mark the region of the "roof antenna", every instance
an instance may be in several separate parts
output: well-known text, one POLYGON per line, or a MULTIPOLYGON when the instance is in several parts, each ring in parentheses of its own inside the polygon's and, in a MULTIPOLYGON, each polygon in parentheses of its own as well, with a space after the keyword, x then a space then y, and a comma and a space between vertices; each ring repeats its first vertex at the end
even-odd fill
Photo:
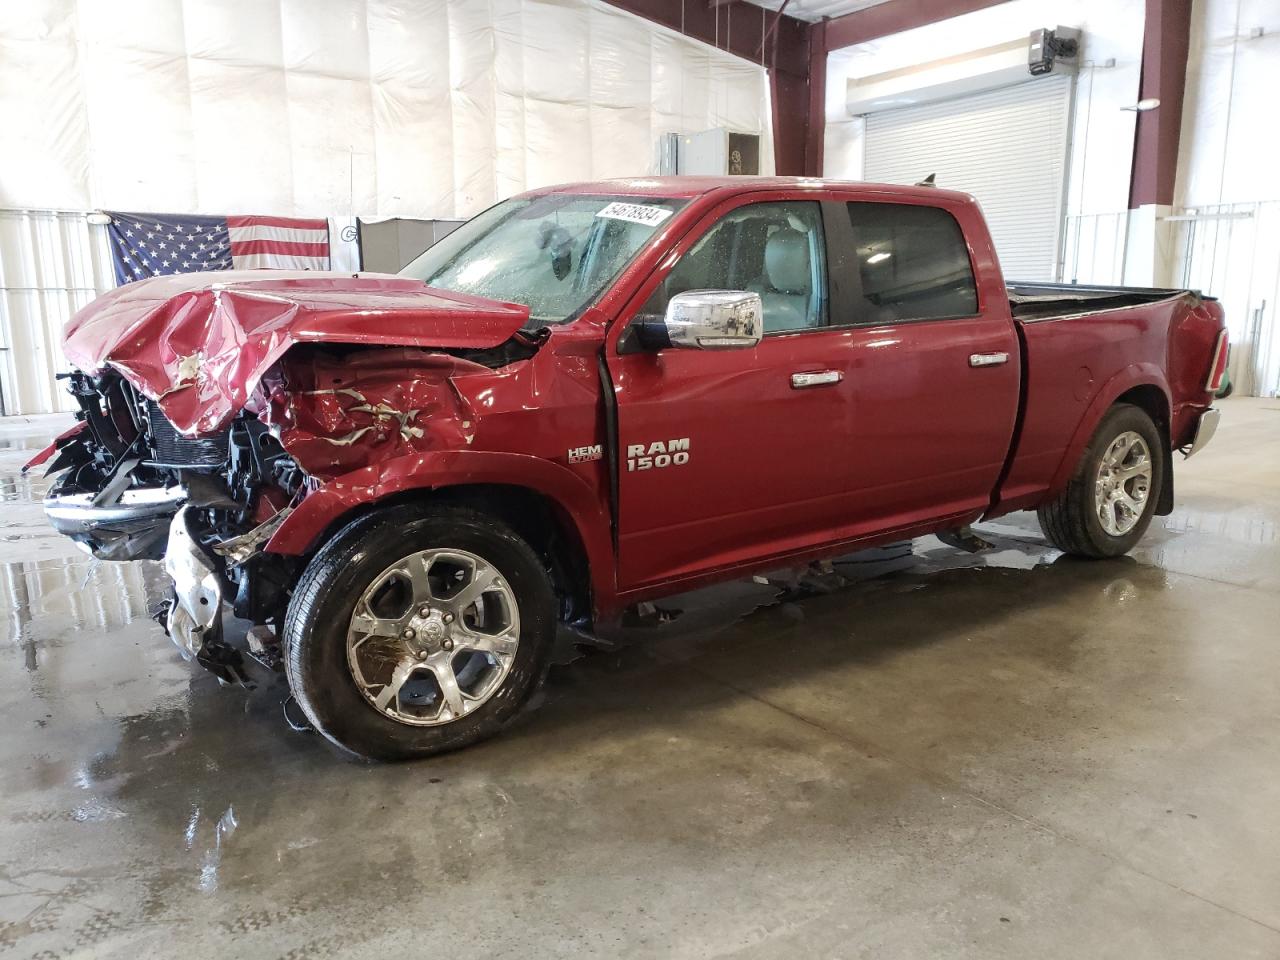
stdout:
POLYGON ((935 176, 936 178, 936 173, 930 173, 925 179, 916 183, 915 186, 922 187, 936 187, 935 176))

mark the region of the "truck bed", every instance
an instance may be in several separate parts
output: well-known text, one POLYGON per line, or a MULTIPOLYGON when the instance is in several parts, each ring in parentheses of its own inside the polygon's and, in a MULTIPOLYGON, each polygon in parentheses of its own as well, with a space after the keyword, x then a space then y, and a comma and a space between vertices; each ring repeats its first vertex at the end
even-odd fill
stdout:
POLYGON ((1169 300, 1189 295, 1207 300, 1198 291, 1174 289, 1046 283, 1008 283, 1009 302, 1014 318, 1025 323, 1065 316, 1081 315, 1169 300))
POLYGON ((999 512, 1038 505, 1047 490, 1060 489, 1106 407, 1118 398, 1151 405, 1153 419, 1169 432, 1171 450, 1186 443, 1199 411, 1208 405, 1203 386, 1221 324, 1221 312, 1211 300, 1191 290, 1025 283, 1010 285, 1008 295, 1023 351, 1023 386, 1022 413, 1008 473, 1001 484, 999 512))

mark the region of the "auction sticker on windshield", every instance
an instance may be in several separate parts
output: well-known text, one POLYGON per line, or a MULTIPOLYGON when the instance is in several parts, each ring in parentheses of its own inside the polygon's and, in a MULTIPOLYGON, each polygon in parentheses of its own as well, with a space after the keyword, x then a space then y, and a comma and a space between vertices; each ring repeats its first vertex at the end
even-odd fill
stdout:
POLYGON ((650 226, 657 226, 671 215, 672 210, 642 204, 622 202, 611 202, 597 213, 595 217, 615 219, 650 226))

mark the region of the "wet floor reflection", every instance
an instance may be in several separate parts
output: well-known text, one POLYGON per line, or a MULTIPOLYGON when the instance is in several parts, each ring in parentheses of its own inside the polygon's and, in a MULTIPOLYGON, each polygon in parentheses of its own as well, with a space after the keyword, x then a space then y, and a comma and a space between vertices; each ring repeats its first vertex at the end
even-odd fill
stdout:
MULTIPOLYGON (((86 556, 82 559, 63 558, 29 562, 11 562, 0 564, 0 602, 5 612, 4 621, 8 637, 13 644, 55 646, 71 632, 88 629, 111 630, 147 618, 167 594, 168 588, 162 565, 154 562, 122 563, 102 562, 86 556)), ((39 662, 28 664, 31 669, 38 668, 39 662)))

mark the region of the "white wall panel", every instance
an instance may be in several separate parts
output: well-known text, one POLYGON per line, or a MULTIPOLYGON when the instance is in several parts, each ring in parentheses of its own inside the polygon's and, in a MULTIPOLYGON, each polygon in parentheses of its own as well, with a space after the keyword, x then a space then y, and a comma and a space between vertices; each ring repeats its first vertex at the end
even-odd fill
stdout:
POLYGON ((1280 125, 1277 121, 1276 94, 1280 86, 1280 3, 1275 0, 1194 0, 1175 203, 1189 205, 1254 202, 1280 199, 1280 179, 1276 175, 1276 158, 1280 153, 1280 125))
POLYGON ((652 173, 657 135, 723 126, 762 135, 762 167, 770 173, 773 161, 766 78, 762 68, 593 0, 131 0, 127 10, 104 0, 25 0, 0 6, 0 209, 0 359, 0 386, 8 414, 70 409, 54 374, 63 368, 59 332, 74 310, 113 285, 102 228, 90 227, 80 213, 54 214, 50 210, 132 209, 149 211, 450 219, 469 216, 516 192, 557 182, 652 173))
POLYGON ((1280 393, 1280 204, 1280 177, 1276 177, 1276 158, 1280 151, 1280 129, 1275 102, 1280 83, 1280 4, 1273 0, 1194 0, 1175 199, 1178 215, 1193 218, 1175 222, 1175 249, 1182 273, 1177 280, 1221 296, 1232 340, 1231 375, 1238 391, 1270 397, 1280 393))
POLYGON ((1063 267, 1061 280, 1065 282, 1096 285, 1146 285, 1141 283, 1134 283, 1126 278, 1126 249, 1130 217, 1129 210, 1110 213, 1066 217, 1062 258, 1063 267))
POLYGON ((27 0, 0 6, 0 196, 2 207, 383 216, 442 218, 468 216, 523 189, 569 180, 652 173, 655 137, 663 131, 694 132, 721 125, 762 135, 766 168, 772 164, 764 70, 759 67, 595 0, 140 0, 122 17, 119 5, 98 0, 27 0))

